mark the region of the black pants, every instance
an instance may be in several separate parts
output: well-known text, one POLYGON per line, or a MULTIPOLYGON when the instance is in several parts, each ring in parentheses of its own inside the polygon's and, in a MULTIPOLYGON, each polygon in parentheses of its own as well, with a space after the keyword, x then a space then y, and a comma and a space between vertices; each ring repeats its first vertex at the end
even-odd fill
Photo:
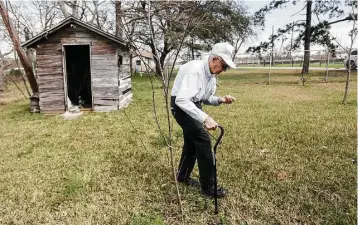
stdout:
MULTIPOLYGON (((177 174, 177 180, 182 181, 189 177, 194 167, 196 159, 198 160, 198 165, 200 178, 200 182, 203 189, 211 188, 213 184, 213 157, 211 149, 211 141, 208 133, 203 127, 201 123, 195 120, 178 107, 175 103, 175 96, 171 96, 171 111, 177 122, 181 127, 183 131, 184 140, 184 144, 182 153, 177 174)), ((194 104, 201 109, 201 104, 198 102, 194 104)))

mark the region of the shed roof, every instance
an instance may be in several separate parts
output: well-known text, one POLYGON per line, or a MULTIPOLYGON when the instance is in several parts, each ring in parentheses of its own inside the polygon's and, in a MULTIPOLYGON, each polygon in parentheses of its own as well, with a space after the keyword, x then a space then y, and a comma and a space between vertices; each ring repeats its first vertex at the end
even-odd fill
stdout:
POLYGON ((68 17, 62 21, 57 25, 39 34, 22 44, 22 47, 26 47, 26 48, 35 44, 42 40, 42 39, 47 37, 49 34, 53 33, 71 23, 74 23, 94 32, 102 36, 115 42, 123 45, 127 45, 126 41, 113 35, 103 31, 95 27, 76 18, 72 16, 68 17))

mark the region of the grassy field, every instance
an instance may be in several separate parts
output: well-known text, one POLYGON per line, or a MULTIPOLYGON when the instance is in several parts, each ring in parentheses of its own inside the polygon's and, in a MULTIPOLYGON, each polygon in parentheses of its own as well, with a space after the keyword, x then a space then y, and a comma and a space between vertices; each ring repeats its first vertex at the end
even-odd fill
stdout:
MULTIPOLYGON (((356 224, 356 165, 351 160, 356 157, 356 138, 357 76, 353 75, 347 105, 341 105, 344 89, 344 71, 330 73, 329 83, 323 83, 324 72, 311 73, 305 86, 301 86, 299 78, 295 71, 276 71, 271 78, 272 85, 266 85, 267 71, 237 70, 220 75, 218 95, 231 94, 238 100, 233 104, 216 107, 205 107, 205 111, 226 128, 224 139, 218 150, 218 169, 219 183, 231 190, 228 197, 219 201, 221 211, 218 216, 213 216, 213 201, 203 198, 197 189, 180 186, 184 215, 179 214, 167 151, 164 146, 153 118, 150 84, 147 77, 133 77, 133 102, 126 110, 108 113, 88 113, 78 120, 65 121, 59 116, 32 115, 28 113, 28 104, 26 100, 7 101, 0 105, 0 153, 2 159, 0 165, 0 224, 222 224, 356 224)), ((174 138, 175 160, 179 159, 183 140, 180 127, 174 122, 174 138)), ((160 85, 155 85, 159 120, 164 127, 165 121, 160 85)), ((199 175, 195 168, 194 177, 199 175)))

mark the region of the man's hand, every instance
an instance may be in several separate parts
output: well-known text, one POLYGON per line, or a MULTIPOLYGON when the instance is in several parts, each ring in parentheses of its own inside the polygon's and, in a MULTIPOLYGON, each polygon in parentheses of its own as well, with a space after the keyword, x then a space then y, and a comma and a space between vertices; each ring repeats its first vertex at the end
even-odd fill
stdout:
POLYGON ((219 103, 221 103, 230 104, 236 100, 233 96, 229 95, 225 95, 227 96, 221 97, 219 99, 219 103))
POLYGON ((212 118, 208 116, 205 120, 204 123, 205 128, 208 130, 215 130, 217 128, 218 124, 217 122, 212 119, 212 118))

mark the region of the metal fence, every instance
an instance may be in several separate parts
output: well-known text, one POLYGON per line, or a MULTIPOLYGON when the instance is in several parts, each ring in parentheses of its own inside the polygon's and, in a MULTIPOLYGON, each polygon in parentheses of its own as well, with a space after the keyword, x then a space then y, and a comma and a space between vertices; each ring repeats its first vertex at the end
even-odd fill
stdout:
MULTIPOLYGON (((290 52, 277 52, 269 53, 247 56, 240 56, 236 58, 235 63, 240 67, 266 67, 271 65, 273 67, 302 67, 303 62, 304 58, 304 51, 292 51, 290 52)), ((334 49, 329 50, 327 49, 325 50, 310 50, 310 65, 314 67, 345 68, 344 61, 347 55, 346 51, 342 49, 334 49)))

